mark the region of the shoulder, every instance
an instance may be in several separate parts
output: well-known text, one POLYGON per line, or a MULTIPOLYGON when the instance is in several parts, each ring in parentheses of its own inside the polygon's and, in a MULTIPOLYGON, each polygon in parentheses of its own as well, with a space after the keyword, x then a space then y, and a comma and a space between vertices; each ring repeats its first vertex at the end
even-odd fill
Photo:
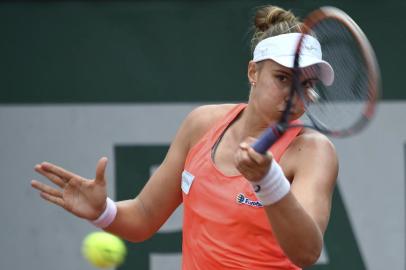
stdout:
POLYGON ((197 107, 188 114, 183 123, 181 128, 185 130, 183 131, 188 134, 189 142, 191 146, 195 144, 212 126, 226 116, 229 111, 237 105, 235 104, 214 104, 212 105, 205 105, 197 107))
POLYGON ((308 129, 304 129, 302 133, 296 137, 286 150, 281 159, 281 162, 286 169, 286 174, 291 176, 295 175, 297 171, 304 167, 321 167, 328 168, 333 171, 338 171, 338 159, 335 147, 328 137, 314 130, 308 129))
POLYGON ((328 151, 335 154, 335 148, 333 144, 328 137, 321 133, 317 131, 310 129, 304 129, 295 139, 292 143, 288 149, 299 151, 305 150, 310 151, 328 151))

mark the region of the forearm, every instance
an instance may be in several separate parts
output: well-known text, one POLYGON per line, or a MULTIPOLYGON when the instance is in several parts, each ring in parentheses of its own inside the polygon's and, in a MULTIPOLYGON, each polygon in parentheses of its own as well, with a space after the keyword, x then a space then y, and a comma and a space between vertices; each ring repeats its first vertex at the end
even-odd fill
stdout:
POLYGON ((290 191, 285 197, 276 203, 265 207, 273 232, 283 250, 292 262, 301 267, 307 267, 315 263, 319 257, 322 249, 323 237, 321 230, 314 220, 299 203, 290 191))
POLYGON ((117 214, 113 222, 106 228, 103 229, 120 237, 129 241, 135 242, 139 242, 143 241, 147 239, 153 235, 157 229, 150 223, 147 215, 145 209, 143 209, 142 201, 137 198, 135 199, 116 202, 117 208, 117 214))

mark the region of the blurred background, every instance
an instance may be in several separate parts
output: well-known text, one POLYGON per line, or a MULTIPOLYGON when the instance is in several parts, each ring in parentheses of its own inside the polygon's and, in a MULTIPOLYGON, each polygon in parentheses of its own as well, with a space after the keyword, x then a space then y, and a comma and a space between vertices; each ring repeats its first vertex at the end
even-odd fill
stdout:
MULTIPOLYGON (((348 140, 334 140, 340 158, 340 174, 334 197, 334 205, 322 255, 317 265, 310 269, 406 269, 405 251, 406 93, 402 81, 405 57, 402 52, 406 43, 405 16, 406 2, 402 0, 370 1, 363 0, 261 1, 192 1, 143 1, 1 1, 0 6, 0 151, 0 225, 0 269, 60 270, 93 269, 82 257, 80 248, 83 238, 95 229, 91 225, 68 214, 55 206, 45 203, 29 185, 31 178, 44 180, 33 172, 34 165, 45 160, 50 161, 89 178, 93 177, 97 161, 102 156, 109 157, 108 174, 109 196, 118 200, 134 197, 162 159, 182 119, 196 106, 207 103, 244 102, 248 95, 247 64, 250 59, 250 29, 255 7, 265 4, 279 5, 302 17, 317 6, 330 5, 343 9, 360 25, 372 43, 380 64, 383 80, 383 93, 376 117, 366 131, 348 140)), ((180 269, 181 249, 182 211, 181 206, 157 234, 150 240, 140 244, 127 244, 129 252, 126 262, 119 268, 141 270, 180 269)))

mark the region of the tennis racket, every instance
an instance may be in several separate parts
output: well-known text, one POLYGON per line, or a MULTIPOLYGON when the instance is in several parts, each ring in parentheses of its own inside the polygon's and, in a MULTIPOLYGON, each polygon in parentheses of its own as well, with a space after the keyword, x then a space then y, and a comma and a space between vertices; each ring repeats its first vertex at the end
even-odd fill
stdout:
POLYGON ((304 21, 305 29, 298 38, 292 72, 292 84, 288 100, 281 118, 278 123, 268 128, 252 146, 259 153, 265 153, 269 148, 289 127, 308 127, 319 131, 329 136, 340 137, 350 136, 364 129, 373 117, 380 89, 380 75, 376 57, 368 39, 358 25, 343 11, 334 7, 322 7, 310 13, 304 21), (315 84, 310 87, 302 85, 301 78, 324 71, 318 65, 300 68, 300 64, 307 51, 312 49, 307 41, 308 36, 315 37, 320 44, 322 52, 322 59, 330 64, 333 70, 333 79, 331 76, 324 81, 316 80, 315 84), (293 98, 300 98, 305 108, 305 113, 300 120, 300 124, 289 124, 289 118, 293 98))

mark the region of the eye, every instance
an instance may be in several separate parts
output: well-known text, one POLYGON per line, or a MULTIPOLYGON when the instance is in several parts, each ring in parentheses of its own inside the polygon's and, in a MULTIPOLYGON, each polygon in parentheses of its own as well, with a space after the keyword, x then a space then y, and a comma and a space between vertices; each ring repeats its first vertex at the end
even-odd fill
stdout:
POLYGON ((315 88, 315 87, 317 80, 315 79, 309 79, 302 82, 302 87, 306 89, 310 89, 315 88))
POLYGON ((289 80, 288 76, 284 75, 276 75, 275 77, 281 82, 288 82, 289 80))

